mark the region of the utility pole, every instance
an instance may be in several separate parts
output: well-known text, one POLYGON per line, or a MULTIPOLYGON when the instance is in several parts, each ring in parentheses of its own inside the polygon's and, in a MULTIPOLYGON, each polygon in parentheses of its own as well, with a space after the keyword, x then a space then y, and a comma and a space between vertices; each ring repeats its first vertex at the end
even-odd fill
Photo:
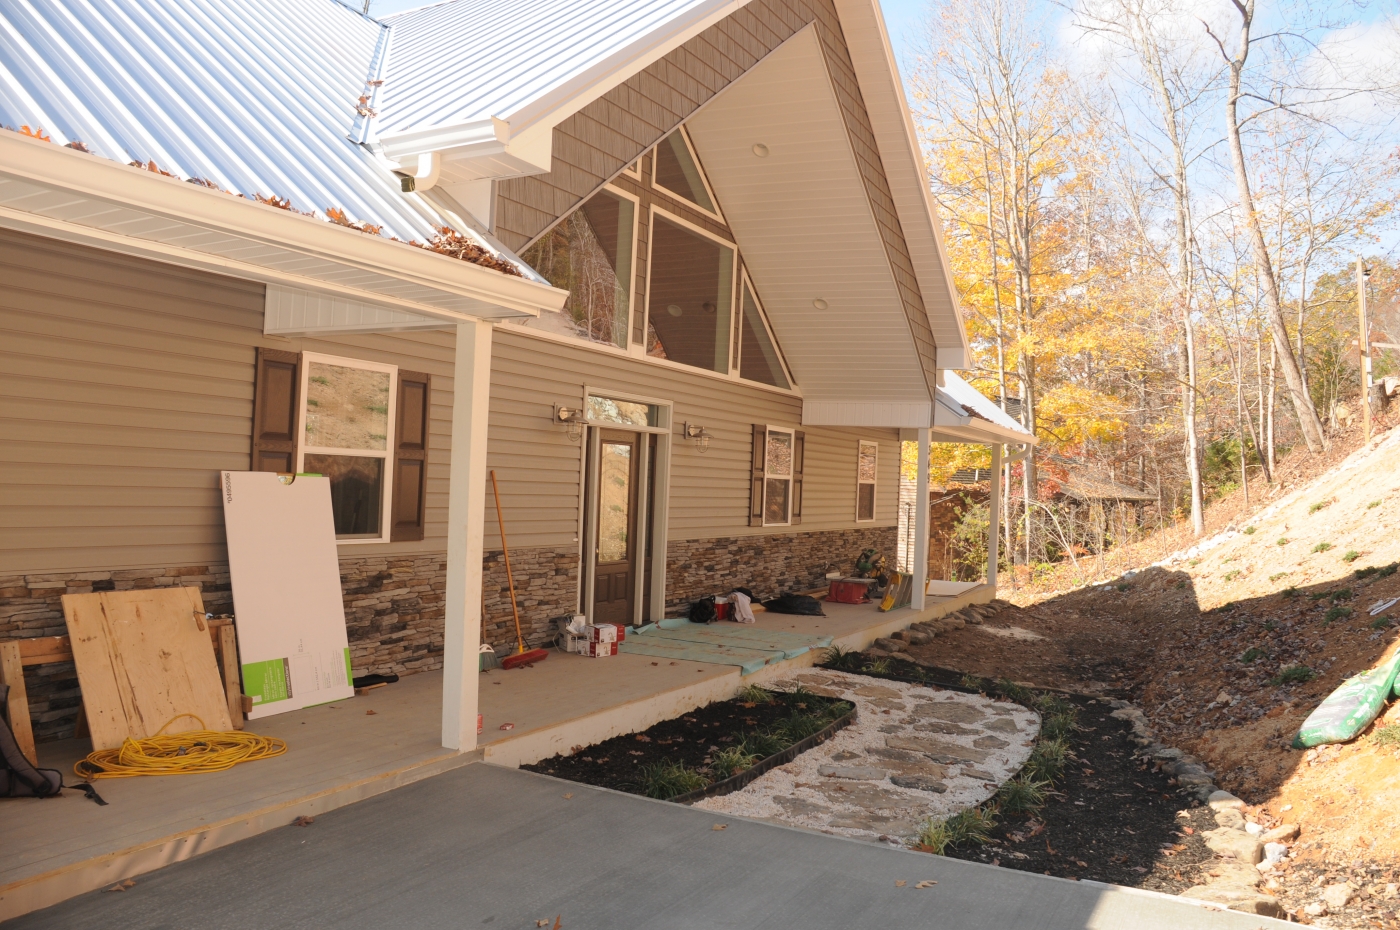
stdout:
POLYGON ((1366 286, 1370 271, 1365 266, 1364 258, 1357 256, 1356 273, 1358 293, 1359 331, 1358 343, 1361 386, 1361 403, 1365 440, 1368 444, 1371 439, 1371 420, 1370 399, 1371 377, 1369 332, 1367 313, 1367 293, 1366 286))

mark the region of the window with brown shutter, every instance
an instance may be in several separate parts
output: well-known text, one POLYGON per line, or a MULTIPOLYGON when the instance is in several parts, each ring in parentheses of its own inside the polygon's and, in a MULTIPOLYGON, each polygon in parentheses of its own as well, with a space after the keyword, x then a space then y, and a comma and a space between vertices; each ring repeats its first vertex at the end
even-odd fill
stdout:
POLYGON ((767 425, 752 425, 751 495, 748 522, 750 526, 762 526, 764 522, 764 484, 767 429, 767 425))
POLYGON ((391 542, 423 540, 426 488, 426 461, 428 444, 430 399, 430 378, 429 374, 400 370, 398 378, 398 410, 393 470, 393 493, 391 542))
POLYGON ((297 431, 301 357, 299 353, 266 348, 257 348, 250 471, 291 473, 297 470, 297 431))

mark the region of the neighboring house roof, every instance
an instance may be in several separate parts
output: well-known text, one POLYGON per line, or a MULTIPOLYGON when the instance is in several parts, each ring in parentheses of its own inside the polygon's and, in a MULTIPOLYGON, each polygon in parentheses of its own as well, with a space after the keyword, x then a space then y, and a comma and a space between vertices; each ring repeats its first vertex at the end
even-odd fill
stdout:
POLYGON ((1068 478, 1061 486, 1061 494, 1082 501, 1106 501, 1155 503, 1159 500, 1156 495, 1130 487, 1103 476, 1094 474, 1081 469, 1071 471, 1068 478))

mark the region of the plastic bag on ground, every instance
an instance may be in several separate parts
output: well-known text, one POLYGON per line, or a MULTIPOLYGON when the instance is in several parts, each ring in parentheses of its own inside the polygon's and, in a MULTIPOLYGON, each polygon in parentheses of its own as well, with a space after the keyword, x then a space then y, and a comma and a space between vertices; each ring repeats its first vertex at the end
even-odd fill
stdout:
POLYGON ((1368 726, 1381 711, 1395 684, 1400 664, 1400 651, 1373 670, 1353 677, 1334 690, 1306 719, 1293 742, 1294 748, 1303 749, 1325 744, 1345 742, 1354 738, 1368 726))

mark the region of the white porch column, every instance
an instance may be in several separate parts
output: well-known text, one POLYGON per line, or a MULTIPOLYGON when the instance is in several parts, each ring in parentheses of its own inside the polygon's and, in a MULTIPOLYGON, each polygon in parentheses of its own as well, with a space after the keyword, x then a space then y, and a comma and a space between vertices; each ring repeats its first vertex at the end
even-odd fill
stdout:
POLYGON ((915 610, 923 610, 926 605, 926 594, 928 578, 928 565, 930 502, 930 429, 916 429, 917 453, 915 535, 912 570, 913 580, 910 607, 915 610))
POLYGON ((492 330, 489 322, 481 321, 457 324, 453 392, 445 608, 442 743, 445 748, 467 751, 475 748, 481 626, 483 531, 487 474, 486 453, 490 385, 492 330))
POLYGON ((991 492, 989 504, 989 523, 987 583, 993 587, 994 596, 998 581, 1000 525, 1002 455, 1002 444, 991 444, 991 492))

